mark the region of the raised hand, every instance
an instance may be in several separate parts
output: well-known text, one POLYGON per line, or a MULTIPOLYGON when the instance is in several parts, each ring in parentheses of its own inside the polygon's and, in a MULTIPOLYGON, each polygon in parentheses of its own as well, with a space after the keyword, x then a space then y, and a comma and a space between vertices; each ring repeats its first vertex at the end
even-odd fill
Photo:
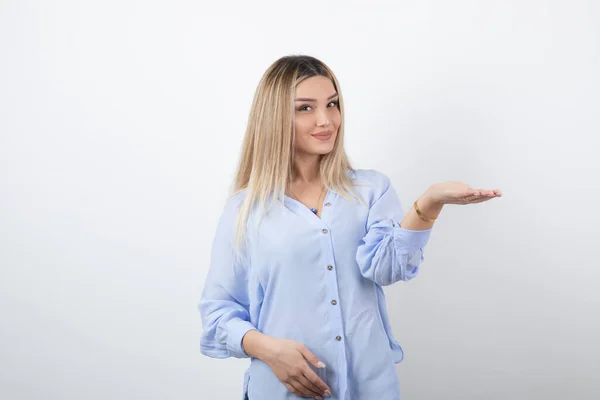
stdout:
POLYGON ((470 204, 484 202, 496 197, 501 197, 502 193, 499 189, 489 190, 472 188, 468 185, 464 183, 456 181, 448 181, 431 185, 426 193, 428 197, 430 197, 432 201, 438 204, 470 204))

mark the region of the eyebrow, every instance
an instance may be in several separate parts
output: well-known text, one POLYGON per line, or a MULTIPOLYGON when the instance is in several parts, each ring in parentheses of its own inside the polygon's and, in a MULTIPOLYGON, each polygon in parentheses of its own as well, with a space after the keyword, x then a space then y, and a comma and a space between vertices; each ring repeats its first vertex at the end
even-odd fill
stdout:
MULTIPOLYGON (((296 98, 295 101, 310 101, 308 102, 314 101, 312 102, 316 101, 316 99, 308 98, 296 98)), ((327 98, 327 100, 331 99, 339 95, 338 94, 337 92, 327 98)))

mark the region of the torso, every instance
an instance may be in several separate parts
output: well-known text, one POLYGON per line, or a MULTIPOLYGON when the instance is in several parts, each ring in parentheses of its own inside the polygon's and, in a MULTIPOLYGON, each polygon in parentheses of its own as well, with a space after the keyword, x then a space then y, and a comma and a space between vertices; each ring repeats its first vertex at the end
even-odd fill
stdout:
MULTIPOLYGON (((357 252, 368 232, 370 207, 386 188, 384 176, 373 171, 359 170, 352 176, 355 187, 365 204, 344 198, 330 187, 317 202, 320 192, 318 185, 291 188, 299 199, 287 194, 283 205, 275 202, 265 215, 251 214, 249 235, 247 281, 247 302, 250 321, 262 333, 275 337, 284 338, 302 343, 328 366, 321 377, 332 389, 334 398, 351 400, 399 398, 399 386, 395 364, 402 359, 403 352, 392 334, 383 293, 375 282, 363 276, 357 260, 357 252), (309 210, 311 206, 319 208, 316 215, 309 210)), ((257 358, 252 358, 243 387, 251 399, 297 399, 278 379, 268 364, 257 358)), ((401 209, 392 207, 379 217, 378 229, 371 234, 382 235, 384 231, 390 232, 392 220, 400 220, 401 209)), ((391 265, 390 256, 381 261, 388 270, 391 265)))

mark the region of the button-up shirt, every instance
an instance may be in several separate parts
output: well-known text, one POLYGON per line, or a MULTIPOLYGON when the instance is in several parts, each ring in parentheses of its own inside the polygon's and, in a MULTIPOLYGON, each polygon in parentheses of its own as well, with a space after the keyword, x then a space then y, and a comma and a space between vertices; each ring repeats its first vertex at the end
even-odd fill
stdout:
MULTIPOLYGON (((400 389, 395 367, 403 358, 403 350, 392 334, 382 287, 400 281, 408 281, 417 275, 431 230, 409 230, 399 226, 404 213, 395 190, 387 176, 375 170, 356 169, 349 172, 356 190, 364 200, 364 205, 353 199, 347 200, 331 188, 327 192, 320 217, 299 201, 287 196, 262 217, 259 225, 251 223, 256 216, 251 214, 247 231, 248 241, 242 257, 235 257, 232 244, 236 212, 246 194, 245 190, 231 197, 223 209, 212 245, 211 263, 199 305, 203 322, 200 349, 203 354, 217 358, 235 357, 248 358, 242 346, 242 338, 251 328, 274 337, 294 340, 302 343, 327 366, 323 371, 311 366, 332 389, 331 399, 355 400, 400 399, 400 389)), ((273 400, 302 398, 288 391, 265 362, 257 358, 252 358, 244 377, 242 399, 248 394, 250 400, 273 400)))

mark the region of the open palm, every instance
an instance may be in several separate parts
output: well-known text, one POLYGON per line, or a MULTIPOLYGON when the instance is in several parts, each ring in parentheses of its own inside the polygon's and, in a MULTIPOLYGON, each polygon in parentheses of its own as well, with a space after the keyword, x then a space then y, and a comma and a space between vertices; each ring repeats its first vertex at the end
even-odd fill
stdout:
POLYGON ((489 190, 472 188, 468 185, 462 182, 456 181, 448 181, 432 185, 428 191, 433 200, 441 204, 470 204, 484 202, 496 197, 501 197, 502 193, 499 189, 489 190))

